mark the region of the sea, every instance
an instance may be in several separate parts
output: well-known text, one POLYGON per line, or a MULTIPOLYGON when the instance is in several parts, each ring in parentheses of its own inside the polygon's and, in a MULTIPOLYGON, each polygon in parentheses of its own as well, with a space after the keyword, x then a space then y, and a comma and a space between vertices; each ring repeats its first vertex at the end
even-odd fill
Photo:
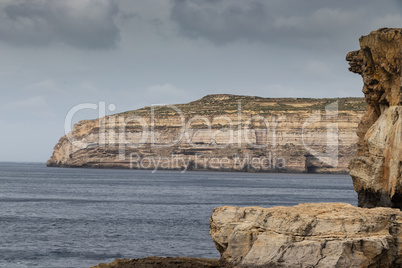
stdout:
POLYGON ((216 172, 200 171, 196 172, 133 170, 62 168, 47 168, 44 163, 0 163, 0 267, 14 268, 29 267, 53 268, 62 267, 88 267, 112 261, 117 258, 140 258, 150 256, 185 256, 209 258, 219 258, 219 254, 209 235, 209 221, 213 208, 221 206, 291 206, 308 202, 343 202, 356 205, 357 199, 350 175, 318 174, 250 173, 216 172))

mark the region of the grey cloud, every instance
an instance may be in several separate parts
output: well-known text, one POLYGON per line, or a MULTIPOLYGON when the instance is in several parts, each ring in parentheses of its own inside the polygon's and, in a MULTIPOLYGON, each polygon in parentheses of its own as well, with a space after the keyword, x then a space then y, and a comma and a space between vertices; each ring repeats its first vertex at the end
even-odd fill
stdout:
POLYGON ((11 1, 7 0, 0 4, 0 41, 13 45, 22 46, 46 46, 52 43, 63 43, 74 47, 90 49, 106 49, 115 47, 120 37, 119 30, 114 22, 114 18, 118 15, 119 11, 118 6, 112 0, 101 0, 97 1, 89 0, 74 0, 66 1, 44 0, 23 0, 11 1))
POLYGON ((231 2, 220 0, 213 0, 203 1, 197 0, 193 1, 179 0, 174 0, 171 15, 172 20, 178 24, 180 30, 183 35, 191 38, 204 37, 218 43, 224 43, 234 41, 239 38, 250 38, 254 35, 259 36, 264 29, 261 29, 261 26, 270 22, 270 17, 266 15, 267 11, 262 4, 258 2, 249 3, 247 6, 235 5, 231 2))
MULTIPOLYGON (((364 2, 343 0, 339 1, 319 0, 304 1, 294 0, 283 0, 279 1, 269 0, 255 0, 251 1, 231 0, 172 0, 171 18, 177 25, 181 35, 191 38, 205 38, 217 44, 223 44, 241 40, 263 42, 269 41, 270 44, 307 45, 317 44, 321 46, 331 42, 339 42, 349 35, 364 34, 376 27, 383 27, 372 22, 377 18, 381 18, 385 14, 394 13, 396 17, 401 11, 398 5, 398 1, 388 0, 382 2, 370 0, 364 2)), ((389 25, 395 27, 400 26, 401 20, 399 25, 389 25)))

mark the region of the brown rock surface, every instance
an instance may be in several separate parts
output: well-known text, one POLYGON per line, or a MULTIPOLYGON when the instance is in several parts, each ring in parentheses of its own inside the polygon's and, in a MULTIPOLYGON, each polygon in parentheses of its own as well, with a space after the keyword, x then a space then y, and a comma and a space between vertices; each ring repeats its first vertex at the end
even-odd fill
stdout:
POLYGON ((98 265, 90 268, 216 268, 220 267, 218 259, 209 259, 186 257, 178 257, 174 258, 170 257, 158 257, 154 256, 140 259, 118 259, 108 264, 102 263, 98 265))
POLYGON ((210 220, 210 234, 217 248, 221 254, 221 261, 228 267, 389 267, 402 267, 402 213, 399 209, 383 208, 376 208, 372 209, 358 208, 348 204, 334 203, 318 203, 316 204, 303 204, 292 207, 274 207, 270 208, 252 207, 223 207, 215 208, 210 220))
POLYGON ((361 49, 349 53, 346 58, 350 63, 350 71, 362 75, 364 84, 363 91, 367 104, 366 111, 358 127, 358 154, 350 163, 350 173, 353 179, 354 187, 358 194, 358 205, 362 207, 371 207, 382 206, 402 208, 402 116, 402 29, 391 29, 383 28, 361 37, 360 42, 361 49))

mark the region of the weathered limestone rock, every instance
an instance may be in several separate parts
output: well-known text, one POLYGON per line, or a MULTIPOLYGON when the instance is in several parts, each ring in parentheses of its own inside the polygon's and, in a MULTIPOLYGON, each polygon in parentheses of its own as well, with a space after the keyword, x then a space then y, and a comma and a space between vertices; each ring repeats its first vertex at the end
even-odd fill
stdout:
POLYGON ((358 206, 363 207, 374 207, 381 206, 402 208, 402 84, 402 29, 380 29, 360 38, 361 50, 350 52, 346 58, 351 64, 349 70, 362 75, 364 84, 363 91, 367 104, 366 111, 358 127, 358 154, 350 163, 350 173, 353 179, 354 187, 358 194, 358 206))
POLYGON ((402 267, 402 213, 399 209, 385 208, 376 208, 372 209, 358 208, 348 204, 334 203, 318 203, 316 204, 303 204, 292 207, 274 207, 270 208, 250 207, 241 208, 237 207, 223 207, 215 208, 210 220, 210 234, 217 248, 221 254, 221 261, 228 267, 389 267, 402 267))

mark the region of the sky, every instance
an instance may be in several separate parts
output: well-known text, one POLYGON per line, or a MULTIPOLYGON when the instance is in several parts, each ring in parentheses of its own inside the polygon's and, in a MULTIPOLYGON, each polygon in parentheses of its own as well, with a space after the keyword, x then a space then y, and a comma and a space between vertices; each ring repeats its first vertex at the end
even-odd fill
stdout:
MULTIPOLYGON (((336 0, 114 0, 0 0, 0 161, 45 162, 51 155, 54 146, 65 133, 64 123, 66 115, 75 106, 83 103, 114 105, 115 109, 107 114, 131 110, 154 104, 172 104, 183 103, 198 99, 208 94, 226 93, 267 97, 362 97, 362 78, 348 71, 348 63, 344 60, 347 52, 359 49, 358 38, 382 27, 402 27, 402 0, 336 0)), ((96 118, 98 113, 95 109, 75 114, 74 121, 96 118)))

